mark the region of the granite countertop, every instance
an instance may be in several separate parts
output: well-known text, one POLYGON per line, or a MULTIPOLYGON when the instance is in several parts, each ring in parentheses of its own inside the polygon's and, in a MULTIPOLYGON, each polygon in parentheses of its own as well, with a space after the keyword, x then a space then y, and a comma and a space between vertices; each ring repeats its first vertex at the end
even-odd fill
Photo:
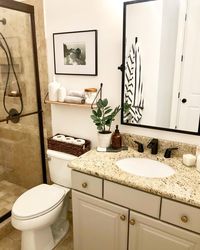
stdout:
POLYGON ((187 167, 182 164, 182 157, 175 157, 167 159, 163 157, 163 154, 152 155, 148 153, 139 153, 132 148, 130 148, 126 151, 122 151, 117 153, 103 152, 97 152, 95 149, 88 152, 78 158, 74 160, 70 161, 69 165, 72 169, 108 180, 131 187, 164 197, 183 202, 192 205, 196 206, 200 208, 200 174, 195 167, 187 167), (129 174, 119 169, 116 164, 116 161, 127 157, 145 157, 154 160, 158 160, 170 166, 175 170, 175 174, 169 177, 163 178, 147 178, 129 174))

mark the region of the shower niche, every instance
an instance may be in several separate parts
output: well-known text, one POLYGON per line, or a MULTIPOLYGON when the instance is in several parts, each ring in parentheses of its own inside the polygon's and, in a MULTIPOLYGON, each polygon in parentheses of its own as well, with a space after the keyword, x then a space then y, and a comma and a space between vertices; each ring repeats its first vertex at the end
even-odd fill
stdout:
POLYGON ((37 55, 34 13, 34 7, 26 4, 9 0, 0 0, 0 222, 7 218, 10 214, 11 209, 14 202, 25 190, 46 181, 46 174, 45 157, 41 99, 37 55))

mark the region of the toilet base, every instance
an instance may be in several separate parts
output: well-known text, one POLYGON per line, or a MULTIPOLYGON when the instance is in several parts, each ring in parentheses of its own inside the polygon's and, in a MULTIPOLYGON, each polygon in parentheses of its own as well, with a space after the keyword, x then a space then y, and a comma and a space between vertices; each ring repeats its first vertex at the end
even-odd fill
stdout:
POLYGON ((55 245, 53 237, 51 228, 50 227, 46 227, 41 229, 26 231, 22 231, 21 250, 48 250, 53 249, 53 248, 55 245))
POLYGON ((56 235, 54 231, 52 229, 52 231, 54 238, 55 246, 53 247, 56 247, 62 240, 67 234, 69 230, 69 223, 67 220, 65 227, 63 229, 65 230, 60 231, 59 234, 56 235))
POLYGON ((21 250, 50 250, 54 248, 64 237, 67 233, 69 229, 69 222, 67 221, 64 222, 66 223, 62 223, 62 227, 58 230, 59 229, 52 228, 52 226, 42 228, 38 230, 22 231, 21 246, 21 250))

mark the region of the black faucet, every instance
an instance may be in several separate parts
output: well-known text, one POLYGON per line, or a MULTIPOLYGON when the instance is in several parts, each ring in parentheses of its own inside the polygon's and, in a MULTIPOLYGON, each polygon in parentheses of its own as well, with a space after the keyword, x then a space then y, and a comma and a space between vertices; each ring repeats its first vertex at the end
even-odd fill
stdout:
POLYGON ((144 152, 144 148, 143 144, 137 141, 133 141, 138 145, 138 152, 144 152))
POLYGON ((167 148, 164 154, 165 159, 166 158, 170 158, 171 156, 171 154, 172 150, 176 150, 179 148, 176 147, 174 148, 167 148))
POLYGON ((147 148, 151 148, 151 154, 155 154, 154 155, 158 153, 158 139, 153 138, 149 143, 147 146, 147 148))

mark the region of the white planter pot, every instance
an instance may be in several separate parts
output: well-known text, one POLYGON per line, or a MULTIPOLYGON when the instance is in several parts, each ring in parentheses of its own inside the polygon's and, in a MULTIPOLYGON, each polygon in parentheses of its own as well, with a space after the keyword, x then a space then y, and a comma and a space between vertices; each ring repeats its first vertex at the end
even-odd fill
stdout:
POLYGON ((98 147, 100 147, 104 148, 109 147, 111 143, 111 139, 112 133, 110 132, 111 133, 106 133, 106 134, 98 132, 98 147))

